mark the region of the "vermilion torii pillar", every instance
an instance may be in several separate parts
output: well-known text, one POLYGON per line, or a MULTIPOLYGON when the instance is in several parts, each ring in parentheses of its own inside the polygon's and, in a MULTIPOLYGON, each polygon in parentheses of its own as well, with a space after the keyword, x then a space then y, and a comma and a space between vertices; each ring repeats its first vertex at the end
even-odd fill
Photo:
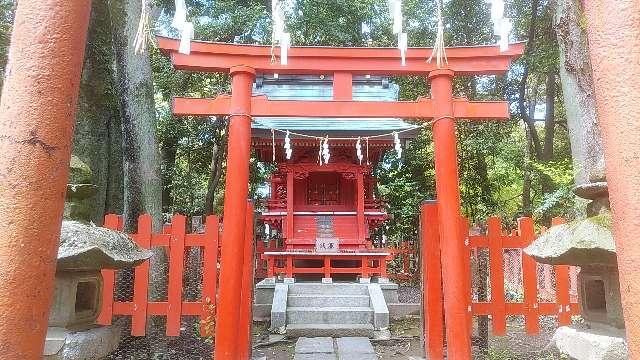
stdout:
POLYGON ((606 172, 613 215, 613 231, 616 243, 617 259, 620 278, 620 287, 630 359, 640 359, 640 261, 640 246, 638 242, 638 234, 640 230, 640 130, 640 103, 634 99, 639 93, 637 82, 640 75, 640 0, 626 0, 606 1, 587 0, 582 2, 584 12, 586 16, 587 31, 599 126, 602 133, 606 164, 606 172))
MULTIPOLYGON (((447 48, 448 63, 446 69, 437 69, 435 65, 425 61, 432 49, 420 48, 407 49, 406 65, 401 65, 397 49, 383 48, 334 48, 298 47, 290 49, 288 65, 284 66, 272 62, 271 47, 265 46, 191 42, 191 55, 178 54, 179 41, 160 37, 158 41, 161 50, 170 57, 175 68, 188 71, 228 72, 241 64, 262 73, 334 75, 334 101, 300 101, 272 100, 259 96, 250 97, 244 83, 242 99, 247 102, 241 111, 237 107, 235 76, 232 96, 219 96, 214 99, 174 98, 173 114, 199 116, 223 115, 265 117, 292 117, 375 118, 396 117, 434 120, 433 130, 436 153, 436 181, 438 205, 438 223, 442 256, 448 358, 462 360, 471 358, 470 334, 468 323, 468 291, 463 260, 466 255, 460 228, 460 200, 457 169, 455 118, 478 120, 491 119, 505 119, 509 117, 508 104, 504 102, 472 102, 451 97, 453 75, 487 75, 505 73, 512 59, 523 53, 523 44, 514 44, 507 52, 500 52, 497 46, 447 48), (353 101, 350 80, 353 75, 428 75, 432 85, 432 98, 401 102, 353 101)), ((226 329, 233 325, 230 319, 237 319, 237 313, 227 314, 230 304, 236 303, 241 290, 239 279, 241 260, 224 260, 225 250, 239 256, 240 245, 227 246, 232 237, 223 233, 221 287, 216 338, 216 359, 229 359, 237 332, 230 332, 226 329)), ((247 198, 246 184, 238 185, 236 181, 247 181, 244 175, 233 180, 227 179, 226 196, 233 196, 236 200, 225 202, 225 231, 239 235, 245 218, 234 206, 247 198), (226 229, 232 225, 236 230, 226 229), (232 220, 227 217, 242 218, 232 220)), ((233 174, 248 171, 248 155, 231 157, 233 144, 230 136, 228 168, 233 174)), ((243 132, 241 138, 248 140, 247 133, 243 132)), ((242 143, 242 153, 249 145, 242 143)))
POLYGON ((229 111, 230 116, 227 159, 221 256, 219 298, 216 311, 217 315, 215 337, 215 359, 224 360, 238 360, 241 348, 237 342, 240 331, 239 327, 243 266, 250 266, 244 264, 245 234, 249 177, 249 170, 251 135, 251 96, 252 86, 255 76, 255 72, 251 67, 237 66, 230 69, 232 80, 232 93, 229 111))
POLYGON ((91 2, 87 0, 20 0, 17 6, 6 74, 0 106, 0 214, 3 224, 0 230, 0 345, 3 359, 30 360, 41 359, 47 327, 49 310, 53 293, 57 251, 62 218, 76 108, 91 2))

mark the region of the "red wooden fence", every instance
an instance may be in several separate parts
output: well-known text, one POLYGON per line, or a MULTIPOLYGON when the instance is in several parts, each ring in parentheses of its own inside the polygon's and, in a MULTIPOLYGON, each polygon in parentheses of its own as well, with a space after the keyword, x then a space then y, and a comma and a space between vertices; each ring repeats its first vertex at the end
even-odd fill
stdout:
MULTIPOLYGON (((114 315, 131 316, 131 336, 144 336, 148 316, 155 315, 166 316, 166 336, 179 336, 181 317, 189 315, 205 319, 209 317, 211 305, 215 305, 216 299, 218 257, 219 249, 219 222, 217 216, 208 216, 206 220, 205 233, 186 234, 186 217, 182 215, 173 215, 170 226, 165 226, 162 234, 152 233, 152 220, 150 215, 141 215, 138 221, 138 232, 129 235, 139 246, 145 249, 156 247, 164 247, 168 257, 169 270, 168 283, 168 295, 166 301, 148 301, 149 275, 149 260, 134 268, 133 301, 114 301, 114 293, 116 282, 116 270, 102 270, 104 282, 102 310, 96 322, 101 325, 110 325, 114 315), (200 301, 183 301, 183 279, 185 252, 190 247, 202 247, 203 259, 201 297, 200 301)), ((107 229, 122 230, 123 226, 121 218, 116 215, 106 215, 104 225, 107 229)))
MULTIPOLYGON (((493 334, 499 336, 506 334, 507 315, 524 315, 526 334, 536 334, 540 331, 539 322, 540 316, 550 315, 557 316, 558 325, 570 325, 572 316, 580 313, 579 306, 572 297, 570 291, 570 276, 575 277, 575 270, 568 266, 554 266, 555 274, 555 301, 549 301, 548 290, 545 286, 545 293, 540 296, 538 285, 538 267, 542 266, 521 250, 528 246, 537 236, 532 218, 522 218, 518 220, 518 228, 510 232, 503 231, 500 218, 494 217, 488 219, 487 233, 483 235, 469 235, 468 223, 461 218, 461 228, 465 245, 469 252, 465 281, 469 289, 468 304, 468 330, 472 329, 471 321, 474 315, 491 315, 493 334), (471 254, 477 252, 481 247, 489 250, 489 286, 490 300, 486 302, 473 302, 471 295, 471 254), (505 294, 505 253, 506 249, 516 249, 520 257, 521 270, 522 302, 508 302, 505 294)), ((422 207, 421 220, 423 291, 425 295, 423 303, 425 342, 425 348, 430 359, 443 359, 444 334, 443 317, 442 281, 447 281, 446 274, 441 274, 441 266, 439 238, 437 223, 437 209, 435 203, 424 203, 422 207)), ((554 224, 561 223, 562 219, 554 219, 554 224)))

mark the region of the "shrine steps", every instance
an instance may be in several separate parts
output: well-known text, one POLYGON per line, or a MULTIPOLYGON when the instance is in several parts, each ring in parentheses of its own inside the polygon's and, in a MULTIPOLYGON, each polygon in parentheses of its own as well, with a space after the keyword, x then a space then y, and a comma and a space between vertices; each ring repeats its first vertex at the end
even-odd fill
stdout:
POLYGON ((358 337, 368 337, 370 338, 374 336, 374 328, 372 324, 292 324, 287 326, 287 336, 291 338, 302 337, 347 337, 351 336, 358 337))
POLYGON ((361 336, 372 337, 375 330, 387 328, 389 316, 384 297, 378 284, 351 283, 297 283, 277 285, 273 299, 271 324, 273 329, 280 329, 285 332, 288 337, 313 336, 329 336, 333 337, 348 336, 361 336))

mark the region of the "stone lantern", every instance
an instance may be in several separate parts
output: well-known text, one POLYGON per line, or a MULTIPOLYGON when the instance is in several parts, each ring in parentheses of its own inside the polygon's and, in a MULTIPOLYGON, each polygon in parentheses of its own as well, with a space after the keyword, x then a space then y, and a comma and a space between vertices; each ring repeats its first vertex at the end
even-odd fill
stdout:
POLYGON ((101 309, 103 283, 101 273, 101 269, 118 269, 136 266, 150 257, 152 252, 141 249, 124 233, 75 221, 63 221, 58 253, 53 303, 50 310, 47 336, 44 353, 44 359, 87 359, 102 358, 117 348, 121 330, 116 326, 96 326, 95 322, 101 309))
POLYGON ((528 247, 523 250, 538 262, 553 265, 572 265, 581 267, 578 276, 578 291, 580 307, 585 323, 561 327, 556 332, 552 340, 558 350, 578 360, 619 359, 627 359, 627 353, 620 290, 615 244, 611 228, 612 224, 612 215, 609 209, 607 183, 603 181, 580 185, 574 190, 577 196, 591 200, 587 208, 587 218, 551 227, 528 247))

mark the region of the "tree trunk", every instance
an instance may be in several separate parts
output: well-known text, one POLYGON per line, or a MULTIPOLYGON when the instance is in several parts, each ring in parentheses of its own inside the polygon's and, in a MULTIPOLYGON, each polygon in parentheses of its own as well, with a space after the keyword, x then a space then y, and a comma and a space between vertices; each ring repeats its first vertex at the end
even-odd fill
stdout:
POLYGON ((556 85, 556 76, 555 71, 552 71, 547 74, 546 86, 545 115, 545 127, 544 141, 541 160, 546 162, 551 160, 553 157, 553 143, 555 132, 555 116, 554 112, 555 110, 554 103, 555 105, 556 85))
POLYGON ((588 183, 590 175, 595 181, 600 180, 604 175, 604 157, 602 141, 597 118, 591 65, 589 59, 587 36, 582 25, 582 12, 579 0, 557 0, 554 23, 560 52, 560 58, 559 70, 572 154, 575 172, 575 180, 576 184, 588 183))
POLYGON ((223 163, 226 156, 227 140, 227 135, 226 126, 220 124, 219 136, 217 137, 216 141, 213 145, 212 154, 211 168, 209 176, 205 201, 205 215, 214 214, 215 196, 223 171, 223 163))
POLYGON ((73 141, 73 153, 91 168, 93 175, 93 184, 97 186, 97 194, 90 199, 83 200, 83 208, 87 209, 89 217, 95 223, 101 226, 105 212, 120 211, 122 192, 116 185, 122 182, 122 164, 120 146, 115 147, 117 151, 112 151, 113 143, 111 139, 120 137, 120 117, 112 74, 113 70, 114 58, 112 43, 111 24, 108 5, 102 1, 97 1, 93 3, 84 62, 73 141))
MULTIPOLYGON (((116 57, 116 79, 122 117, 122 133, 124 180, 124 209, 125 227, 129 232, 136 229, 138 215, 149 214, 153 217, 153 232, 161 232, 162 228, 161 197, 162 191, 160 171, 160 158, 155 134, 156 126, 154 97, 149 54, 149 50, 145 48, 143 53, 136 54, 133 46, 141 14, 141 0, 111 0, 109 3, 112 22, 113 43, 116 57)), ((167 255, 161 247, 155 247, 150 263, 150 280, 149 299, 157 301, 166 298, 167 268, 167 255)), ((157 316, 149 322, 149 331, 155 352, 162 352, 166 346, 162 332, 162 325, 157 316)))

